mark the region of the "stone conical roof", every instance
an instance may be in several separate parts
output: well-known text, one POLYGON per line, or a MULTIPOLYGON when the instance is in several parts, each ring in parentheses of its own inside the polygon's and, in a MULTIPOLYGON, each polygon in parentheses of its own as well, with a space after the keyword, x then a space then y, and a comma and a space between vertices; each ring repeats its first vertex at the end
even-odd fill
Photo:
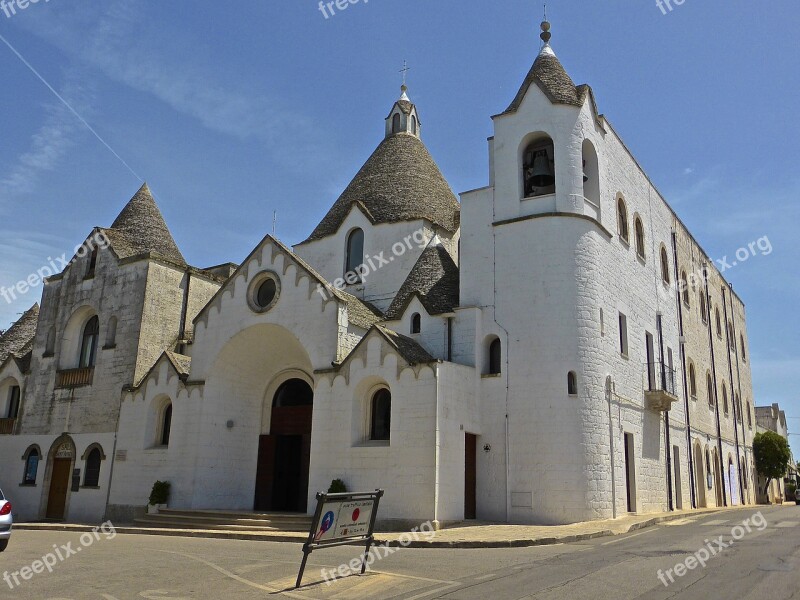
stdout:
POLYGON ((9 356, 21 356, 30 351, 35 335, 38 323, 39 307, 38 303, 35 304, 27 311, 0 337, 0 365, 4 363, 9 356))
POLYGON ((306 242, 312 241, 335 234, 347 216, 354 204, 359 204, 374 224, 391 223, 425 219, 451 233, 456 231, 460 222, 460 204, 422 141, 415 136, 405 133, 398 133, 387 137, 378 147, 314 231, 306 242))
POLYGON ((118 233, 122 233, 136 254, 150 253, 185 266, 185 260, 173 238, 146 182, 128 203, 112 225, 111 230, 118 233))
POLYGON ((400 319, 409 303, 414 295, 418 296, 421 302, 430 315, 435 315, 452 312, 459 304, 460 287, 459 268, 442 244, 432 244, 425 249, 395 297, 387 313, 387 319, 400 319))
POLYGON ((549 44, 545 45, 535 61, 512 103, 502 114, 516 112, 524 99, 531 85, 535 83, 553 104, 562 104, 579 107, 583 105, 589 86, 576 86, 556 56, 549 44))

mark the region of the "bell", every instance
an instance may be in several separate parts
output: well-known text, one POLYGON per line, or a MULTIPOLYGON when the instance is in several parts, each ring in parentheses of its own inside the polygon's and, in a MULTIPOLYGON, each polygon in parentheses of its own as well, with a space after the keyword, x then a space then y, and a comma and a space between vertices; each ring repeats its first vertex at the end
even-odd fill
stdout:
POLYGON ((586 162, 584 159, 583 164, 583 182, 585 183, 589 181, 589 178, 587 174, 586 173, 585 166, 586 168, 586 162))
POLYGON ((551 168, 549 159, 546 151, 543 150, 536 153, 534 157, 531 177, 530 181, 533 186, 539 188, 548 187, 554 185, 555 181, 554 175, 551 168))

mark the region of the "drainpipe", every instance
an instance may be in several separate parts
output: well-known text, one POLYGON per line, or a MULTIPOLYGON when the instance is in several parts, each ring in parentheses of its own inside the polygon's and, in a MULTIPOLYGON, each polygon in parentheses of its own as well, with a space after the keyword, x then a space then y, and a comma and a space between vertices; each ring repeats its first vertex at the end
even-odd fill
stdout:
MULTIPOLYGON (((694 509, 698 508, 695 493, 695 481, 694 462, 691 435, 689 392, 688 386, 687 363, 685 351, 685 341, 684 318, 680 286, 678 286, 676 293, 678 306, 680 345, 680 353, 683 375, 683 384, 685 408, 688 461, 690 484, 691 506, 694 509)), ((680 281, 677 253, 677 232, 673 230, 672 235, 673 259, 676 276, 676 281, 680 281)))
MULTIPOLYGON (((725 302, 725 332, 728 342, 728 370, 731 376, 731 393, 733 393, 733 362, 731 359, 731 343, 736 349, 736 331, 733 324, 733 316, 728 321, 728 302, 727 297, 730 296, 731 308, 731 315, 733 315, 733 293, 728 294, 728 290, 723 290, 722 298, 725 302), (731 323, 731 329, 728 329, 728 323, 731 323)), ((739 492, 741 503, 744 504, 744 487, 742 484, 742 459, 740 455, 739 444, 739 426, 736 419, 741 419, 742 423, 742 427, 744 427, 744 417, 736 402, 736 398, 734 395, 733 402, 733 430, 736 440, 736 465, 739 475, 739 492)), ((739 402, 742 402, 742 383, 739 379, 740 373, 737 373, 736 383, 739 390, 739 402)), ((739 370, 739 354, 736 352, 736 369, 739 370)), ((744 430, 742 430, 742 437, 744 437, 744 430)))
MULTIPOLYGON (((708 318, 708 327, 712 372, 712 378, 714 389, 715 408, 717 432, 718 458, 716 467, 719 471, 721 476, 723 448, 722 444, 721 427, 718 392, 714 344, 713 338, 714 334, 713 329, 716 321, 712 320, 711 309, 711 297, 708 282, 707 264, 703 264, 703 271, 708 318)), ((723 475, 721 488, 724 506, 728 505, 726 492, 724 484, 724 477, 723 475)))
MULTIPOLYGON (((674 511, 673 498, 673 494, 671 450, 669 412, 665 411, 664 419, 665 423, 666 466, 667 476, 668 510, 674 511)), ((661 360, 661 377, 662 389, 666 391, 667 386, 666 383, 667 379, 663 333, 663 315, 659 312, 657 315, 657 327, 659 339, 659 345, 661 360)))

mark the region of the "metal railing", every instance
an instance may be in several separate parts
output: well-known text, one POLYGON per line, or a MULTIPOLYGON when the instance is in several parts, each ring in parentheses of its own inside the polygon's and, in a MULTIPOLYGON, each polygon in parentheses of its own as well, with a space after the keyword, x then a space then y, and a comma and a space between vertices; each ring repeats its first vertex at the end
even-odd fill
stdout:
POLYGON ((56 389, 72 388, 91 385, 93 380, 94 367, 84 368, 58 371, 56 377, 56 389))
POLYGON ((645 390, 651 392, 665 392, 673 396, 677 396, 677 373, 675 369, 661 361, 650 363, 645 363, 646 372, 645 377, 645 390))

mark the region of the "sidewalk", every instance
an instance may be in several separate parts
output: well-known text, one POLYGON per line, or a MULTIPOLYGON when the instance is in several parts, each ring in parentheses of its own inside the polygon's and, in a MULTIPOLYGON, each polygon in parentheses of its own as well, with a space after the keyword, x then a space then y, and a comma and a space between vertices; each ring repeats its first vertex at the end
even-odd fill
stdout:
MULTIPOLYGON (((479 523, 452 527, 441 530, 429 541, 418 539, 402 545, 400 540, 407 541, 403 533, 376 533, 376 544, 414 548, 509 548, 559 544, 623 534, 662 523, 683 520, 687 522, 712 513, 742 510, 758 510, 758 505, 721 508, 713 508, 644 515, 628 515, 615 519, 556 526, 538 526, 479 523)), ((127 534, 277 542, 304 543, 308 535, 295 532, 262 532, 135 527, 119 526, 115 530, 121 534, 127 534)), ((81 533, 93 530, 93 526, 43 523, 14 524, 15 531, 56 531, 81 533)))

